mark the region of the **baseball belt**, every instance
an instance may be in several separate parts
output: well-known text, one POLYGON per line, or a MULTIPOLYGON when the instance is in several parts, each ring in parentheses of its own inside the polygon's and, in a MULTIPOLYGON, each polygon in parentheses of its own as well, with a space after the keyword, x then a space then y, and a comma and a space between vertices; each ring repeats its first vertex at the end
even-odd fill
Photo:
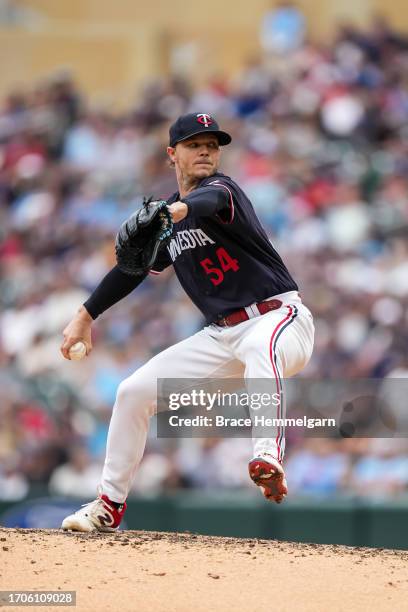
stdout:
MULTIPOLYGON (((229 327, 234 326, 251 318, 248 314, 244 307, 228 315, 218 318, 215 322, 216 325, 223 327, 229 327)), ((258 303, 255 304, 259 312, 259 315, 263 315, 271 311, 278 309, 282 306, 282 302, 277 299, 270 300, 258 303)))

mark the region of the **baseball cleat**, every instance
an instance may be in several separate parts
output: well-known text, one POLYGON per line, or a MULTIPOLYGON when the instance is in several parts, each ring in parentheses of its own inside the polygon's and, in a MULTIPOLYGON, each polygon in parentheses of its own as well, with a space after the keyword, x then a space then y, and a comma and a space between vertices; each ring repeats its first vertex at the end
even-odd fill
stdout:
POLYGON ((83 532, 99 531, 102 532, 112 532, 118 529, 126 508, 126 501, 117 508, 112 503, 106 495, 100 495, 97 499, 89 503, 85 504, 77 511, 63 520, 61 527, 64 530, 69 530, 83 532))
POLYGON ((288 491, 287 484, 284 471, 279 461, 271 456, 262 455, 251 460, 248 466, 250 476, 254 483, 262 489, 265 498, 269 500, 274 501, 279 504, 283 501, 288 491))

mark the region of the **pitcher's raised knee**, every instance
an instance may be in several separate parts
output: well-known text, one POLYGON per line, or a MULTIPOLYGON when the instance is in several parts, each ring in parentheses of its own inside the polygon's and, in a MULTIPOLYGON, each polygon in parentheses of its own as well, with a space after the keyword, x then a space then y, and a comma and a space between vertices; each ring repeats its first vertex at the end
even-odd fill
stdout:
POLYGON ((151 407, 156 398, 156 385, 151 381, 136 375, 136 373, 120 383, 117 390, 116 401, 115 405, 121 409, 131 408, 133 410, 138 410, 151 412, 151 407))

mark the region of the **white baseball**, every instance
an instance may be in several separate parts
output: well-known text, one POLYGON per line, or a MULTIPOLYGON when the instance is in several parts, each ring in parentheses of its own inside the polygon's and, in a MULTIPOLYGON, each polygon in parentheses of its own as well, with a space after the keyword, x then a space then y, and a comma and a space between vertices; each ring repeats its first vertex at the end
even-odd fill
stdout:
POLYGON ((79 361, 79 360, 83 359, 86 355, 86 345, 82 342, 80 341, 71 346, 69 350, 69 356, 71 360, 79 361))

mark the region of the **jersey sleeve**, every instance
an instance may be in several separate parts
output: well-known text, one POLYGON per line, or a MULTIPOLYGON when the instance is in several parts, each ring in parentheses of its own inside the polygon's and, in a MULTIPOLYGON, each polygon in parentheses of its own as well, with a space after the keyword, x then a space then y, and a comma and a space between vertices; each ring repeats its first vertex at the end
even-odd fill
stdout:
POLYGON ((232 223, 234 216, 234 199, 232 191, 225 179, 224 181, 216 175, 207 179, 201 183, 200 187, 195 189, 181 200, 187 204, 189 211, 188 215, 202 217, 213 217, 226 224, 232 223))
POLYGON ((224 224, 230 224, 233 222, 235 213, 234 198, 232 192, 230 188, 222 178, 217 178, 207 183, 207 185, 220 190, 224 191, 226 197, 225 202, 226 204, 222 210, 220 210, 216 213, 216 217, 224 224))
POLYGON ((163 270, 172 265, 172 262, 169 254, 166 248, 162 248, 159 253, 154 263, 153 267, 150 271, 150 274, 155 275, 160 274, 163 270))

